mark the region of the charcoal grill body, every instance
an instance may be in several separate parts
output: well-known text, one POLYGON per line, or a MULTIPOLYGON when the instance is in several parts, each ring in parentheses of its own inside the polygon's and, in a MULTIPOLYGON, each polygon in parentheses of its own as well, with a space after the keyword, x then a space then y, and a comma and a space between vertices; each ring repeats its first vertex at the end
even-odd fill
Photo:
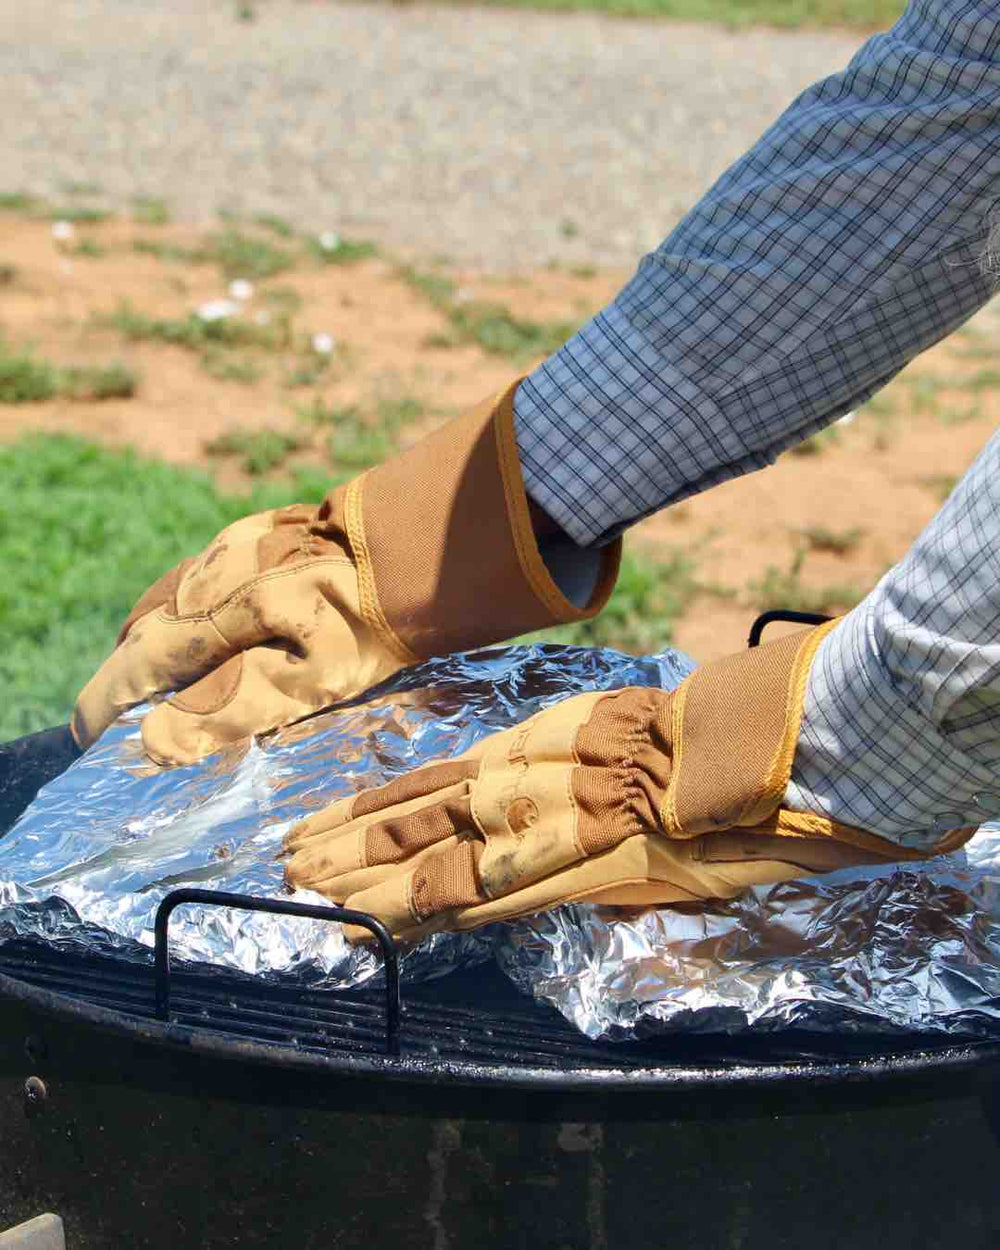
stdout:
POLYGON ((736 1044, 725 1039, 675 1039, 619 1047, 589 1043, 551 1011, 526 1003, 494 968, 471 970, 405 995, 399 1057, 384 1055, 384 991, 306 996, 192 969, 174 972, 171 1022, 156 1020, 153 969, 7 946, 0 957, 0 1229, 50 1209, 64 1218, 70 1250, 112 1247, 333 1247, 354 1250, 557 1247, 561 1250, 628 1250, 671 1245, 770 1250, 995 1248, 1000 1227, 1000 1104, 996 1092, 1000 1045, 841 1044, 793 1035, 736 1044))
MULTIPOLYGON (((396 1055, 383 988, 320 996, 265 986, 256 979, 181 968, 171 977, 169 1019, 155 969, 8 943, 0 949, 0 1230, 49 1209, 63 1216, 69 1249, 264 1247, 335 1250, 644 1250, 656 1247, 715 1250, 995 1250, 1000 1243, 1000 1039, 962 1044, 916 1037, 839 1039, 794 1033, 745 1039, 682 1037, 618 1046, 589 1043, 555 1013, 521 998, 495 967, 472 969, 405 994, 396 1055)), ((0 750, 0 834, 44 782, 64 768, 75 751, 65 726, 0 750)), ((772 618, 816 623, 811 614, 767 613, 753 625, 751 646, 772 618)))

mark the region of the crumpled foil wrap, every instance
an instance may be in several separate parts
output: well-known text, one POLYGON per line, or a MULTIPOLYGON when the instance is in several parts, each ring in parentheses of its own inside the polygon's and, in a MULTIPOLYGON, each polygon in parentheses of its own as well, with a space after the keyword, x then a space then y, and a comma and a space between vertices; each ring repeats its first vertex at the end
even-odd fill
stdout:
MULTIPOLYGON (((468 935, 437 935, 404 957, 404 977, 428 978, 493 957, 520 989, 553 1006, 589 1037, 623 1040, 669 1031, 728 1033, 796 1028, 829 1033, 924 1033, 1000 1037, 1000 825, 985 825, 961 852, 926 863, 852 870, 749 891, 737 900, 634 914, 578 904, 468 935)), ((334 709, 252 746, 189 768, 161 771, 144 760, 137 730, 142 708, 125 716, 89 753, 43 791, 0 846, 0 942, 16 937, 74 943, 122 958, 149 958, 155 907, 168 891, 187 884, 273 898, 285 895, 277 853, 285 829, 304 814, 336 798, 436 759, 456 755, 477 740, 575 692, 635 685, 676 686, 694 666, 677 651, 638 660, 612 651, 530 645, 449 658, 413 668, 356 704, 334 709)), ((375 950, 347 947, 336 925, 213 908, 183 907, 170 923, 173 956, 330 987, 358 984, 379 972, 375 950)), ((296 900, 323 902, 300 890, 296 900)))
MULTIPOLYGON (((459 754, 478 740, 578 691, 642 684, 675 686, 693 666, 678 654, 643 660, 613 652, 535 644, 454 656, 413 667, 354 704, 340 706, 256 742, 188 767, 160 769, 145 757, 139 733, 145 706, 125 714, 77 763, 43 789, 0 845, 0 943, 19 937, 81 945, 95 953, 149 960, 156 907, 170 890, 191 886, 259 897, 288 898, 279 854, 283 835, 296 820, 340 797, 377 785, 432 760, 459 754)), ((170 949, 173 958, 206 962, 249 973, 300 977, 313 988, 358 985, 379 972, 382 958, 374 946, 350 947, 336 923, 186 904, 170 918, 170 949)), ((491 957, 493 932, 431 936, 403 958, 403 977, 428 979, 491 957)), ((302 889, 293 901, 326 904, 324 897, 302 889)))

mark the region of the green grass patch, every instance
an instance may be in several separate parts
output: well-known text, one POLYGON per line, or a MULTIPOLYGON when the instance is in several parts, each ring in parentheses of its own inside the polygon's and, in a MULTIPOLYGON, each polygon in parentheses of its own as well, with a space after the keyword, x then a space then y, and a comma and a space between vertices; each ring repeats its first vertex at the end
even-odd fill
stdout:
POLYGON ((141 459, 131 453, 104 449, 75 438, 34 434, 0 448, 0 571, 0 611, 4 645, 0 654, 0 687, 5 692, 0 712, 0 741, 66 721, 78 692, 110 651, 121 623, 143 590, 177 561, 202 549, 225 525, 250 512, 299 500, 318 501, 329 484, 303 475, 292 484, 259 489, 249 496, 224 495, 202 474, 141 459))
POLYGON ((135 238, 132 242, 132 248, 135 253, 150 255, 162 262, 197 265, 210 263, 211 258, 204 250, 187 248, 178 245, 145 238, 135 238))
POLYGON ((938 473, 921 476, 917 480, 918 484, 934 493, 939 502, 943 504, 952 493, 960 479, 957 475, 938 473))
POLYGON ((218 381, 232 382, 244 385, 252 385, 259 381, 262 375, 260 367, 253 360, 239 357, 224 349, 212 348, 205 351, 201 356, 200 363, 205 372, 218 381))
POLYGON ((30 213, 36 209, 38 202, 36 197, 21 192, 0 192, 0 212, 19 213, 30 213))
POLYGON ((88 259, 100 259, 107 255, 108 249, 100 244, 96 240, 85 238, 65 249, 66 254, 73 257, 88 259))
POLYGON ((508 7, 559 12, 594 12, 623 17, 659 18, 717 23, 737 30, 756 25, 767 25, 782 28, 813 28, 846 27, 866 31, 887 27, 897 20, 905 6, 905 0, 479 0, 486 7, 508 7))
POLYGON ((325 446, 326 453, 338 477, 349 472, 356 472, 382 462, 397 450, 400 432, 404 426, 426 414, 426 408, 420 401, 408 396, 385 397, 376 403, 374 415, 367 416, 356 406, 329 406, 318 396, 309 404, 300 406, 297 411, 298 420, 318 431, 329 431, 325 446))
POLYGON ((135 220, 143 224, 154 226, 167 224, 170 220, 170 212, 166 201, 157 197, 138 196, 132 199, 132 215, 135 220))
POLYGON ((0 345, 0 403, 11 405, 45 401, 60 397, 76 400, 101 400, 130 397, 135 394, 138 384, 137 374, 125 365, 117 363, 107 366, 61 367, 25 352, 12 352, 0 345))
POLYGON ((295 234, 294 227, 286 220, 275 214, 263 213, 257 215, 254 220, 256 224, 280 237, 288 239, 293 238, 295 234))
POLYGON ((150 341, 168 343, 188 350, 201 352, 212 347, 235 348, 251 347, 269 351, 285 350, 291 343, 291 326, 286 318, 275 318, 264 326, 235 316, 205 319, 193 313, 183 318, 156 318, 143 313, 127 302, 122 302, 112 314, 100 315, 96 318, 98 324, 117 330, 127 341, 150 341))
POLYGON ((747 597, 749 604, 759 612, 781 609, 834 615, 850 610, 865 596, 867 590, 853 584, 831 584, 820 587, 805 586, 802 579, 802 571, 808 548, 802 544, 795 554, 787 571, 770 565, 761 578, 752 580, 747 585, 747 597))
POLYGON ((261 281, 294 267, 295 261, 293 254, 269 241, 231 227, 209 236, 205 250, 206 257, 217 266, 227 279, 241 278, 253 281, 261 281))
POLYGON ((302 448, 304 441, 297 436, 280 431, 264 429, 255 431, 234 430, 206 443, 204 448, 208 454, 221 457, 240 456, 242 470, 255 477, 282 466, 292 453, 302 448))
POLYGON ((90 182, 79 182, 71 181, 66 183, 61 187, 64 194, 74 197, 78 196, 82 197, 95 196, 103 194, 103 187, 96 183, 90 182))
POLYGON ((54 221, 63 221, 78 224, 100 224, 110 219, 113 214, 108 210, 82 205, 65 205, 56 207, 45 208, 44 216, 54 221))
POLYGON ((845 555, 855 550, 864 536, 864 530, 858 527, 837 531, 824 526, 810 526, 798 531, 809 550, 841 555, 845 555))
POLYGON ((517 317, 500 303, 459 299, 455 284, 443 275, 417 270, 410 266, 401 266, 396 274, 408 285, 424 297, 447 318, 451 332, 450 336, 435 334, 428 339, 427 346, 438 348, 454 346, 460 343, 474 343, 486 352, 518 360, 550 354, 562 346, 578 327, 571 322, 538 322, 517 317))
POLYGON ((378 251, 377 246, 370 241, 345 239, 335 235, 311 236, 306 243, 307 249, 313 259, 324 265, 349 265, 374 257, 378 251))

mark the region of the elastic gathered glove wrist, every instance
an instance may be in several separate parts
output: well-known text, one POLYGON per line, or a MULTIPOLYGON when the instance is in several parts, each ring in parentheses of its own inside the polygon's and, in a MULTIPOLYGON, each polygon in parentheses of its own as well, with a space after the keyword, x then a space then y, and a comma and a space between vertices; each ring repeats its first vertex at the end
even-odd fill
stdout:
MULTIPOLYGON (((465 929, 577 900, 634 906, 732 896, 747 887, 855 864, 923 858, 868 831, 829 820, 817 813, 791 812, 781 806, 798 737, 804 687, 816 648, 833 623, 705 666, 671 693, 642 688, 572 697, 481 743, 455 761, 427 766, 389 784, 332 805, 296 826, 286 838, 287 881, 381 918, 397 936, 412 941, 438 928, 465 929)), ((957 845, 972 829, 950 832, 934 851, 957 845)))

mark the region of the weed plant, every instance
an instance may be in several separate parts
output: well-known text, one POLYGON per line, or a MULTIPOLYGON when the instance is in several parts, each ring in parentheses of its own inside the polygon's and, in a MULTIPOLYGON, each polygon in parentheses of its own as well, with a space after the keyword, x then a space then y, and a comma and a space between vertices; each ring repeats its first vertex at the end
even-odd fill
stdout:
POLYGON ((474 344, 489 353, 519 360, 552 354, 578 329, 575 324, 567 322, 537 322, 516 317, 504 306, 493 302, 471 301, 464 303, 458 299, 454 283, 444 276, 404 266, 397 269, 398 277, 423 296, 447 318, 452 332, 451 336, 433 335, 426 345, 439 348, 450 347, 462 342, 474 344))
POLYGON ((227 279, 241 278, 253 281, 261 281, 294 267, 295 261, 291 252, 268 241, 231 227, 210 236, 205 251, 207 258, 216 265, 227 279))
POLYGON ((805 544, 799 546, 787 571, 769 565, 761 578, 751 580, 747 585, 748 604, 760 612, 777 609, 833 615, 850 610, 863 598, 868 591, 852 584, 833 584, 821 587, 806 586, 802 579, 802 571, 808 550, 805 544))
POLYGON ((12 352, 0 345, 0 403, 17 404, 46 401, 59 397, 75 400, 102 400, 132 397, 137 392, 138 378, 134 370, 120 363, 104 366, 59 367, 43 359, 37 359, 27 352, 12 352))
POLYGON ((307 241, 306 248, 315 261, 325 265, 350 265, 375 256, 378 251, 377 246, 369 241, 355 241, 339 238, 333 246, 325 246, 321 236, 312 236, 307 241))
POLYGON ((588 11, 624 17, 665 18, 687 21, 713 22, 735 29, 758 25, 792 28, 850 27, 866 31, 886 28, 898 19, 905 6, 905 0, 480 0, 484 4, 500 7, 514 7, 563 12, 588 11))
POLYGON ((206 443, 204 448, 208 454, 215 456, 240 456, 242 469, 252 476, 259 476, 283 465, 289 455, 303 447, 303 440, 295 435, 271 429, 254 431, 234 430, 206 443))

